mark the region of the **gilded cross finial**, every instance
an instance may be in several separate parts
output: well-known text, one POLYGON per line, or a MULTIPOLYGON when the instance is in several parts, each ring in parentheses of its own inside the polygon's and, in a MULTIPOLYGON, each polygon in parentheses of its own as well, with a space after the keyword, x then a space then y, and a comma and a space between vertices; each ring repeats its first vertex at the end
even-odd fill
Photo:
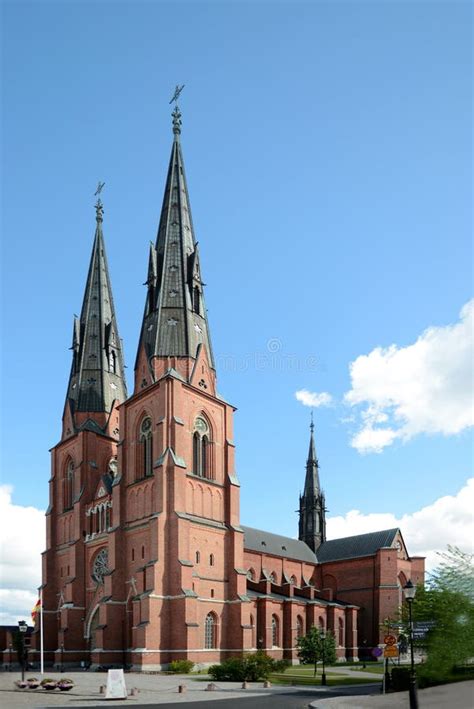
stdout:
POLYGON ((93 196, 97 196, 97 201, 95 205, 96 213, 96 218, 97 222, 102 221, 103 219, 103 205, 101 201, 100 196, 102 190, 106 183, 99 180, 97 188, 93 196))
POLYGON ((310 428, 312 434, 314 431, 314 424, 313 415, 313 411, 311 411, 311 419, 310 428))

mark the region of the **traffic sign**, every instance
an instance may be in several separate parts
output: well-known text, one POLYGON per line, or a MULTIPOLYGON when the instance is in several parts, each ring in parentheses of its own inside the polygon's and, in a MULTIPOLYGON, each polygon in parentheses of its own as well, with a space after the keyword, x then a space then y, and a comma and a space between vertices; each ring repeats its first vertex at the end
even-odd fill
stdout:
POLYGON ((384 650, 384 657, 387 658, 395 658, 399 656, 398 648, 396 646, 392 645, 387 645, 384 650))
POLYGON ((380 657, 382 654, 382 648, 378 647, 374 647, 372 650, 372 655, 375 657, 380 657))
POLYGON ((389 646, 391 646, 396 645, 397 641, 396 637, 394 635, 390 634, 389 634, 384 637, 384 643, 389 646))

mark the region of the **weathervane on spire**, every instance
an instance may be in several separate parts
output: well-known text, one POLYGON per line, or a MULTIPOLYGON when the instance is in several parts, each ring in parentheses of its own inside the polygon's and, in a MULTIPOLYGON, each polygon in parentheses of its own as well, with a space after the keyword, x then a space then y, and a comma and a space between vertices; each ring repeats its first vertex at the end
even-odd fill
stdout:
POLYGON ((175 107, 172 113, 173 123, 173 131, 175 135, 180 134, 181 130, 181 113, 179 109, 178 103, 178 99, 185 85, 184 84, 180 86, 176 85, 174 93, 169 103, 172 104, 174 101, 175 107))
POLYGON ((101 201, 100 196, 101 192, 105 185, 105 182, 102 182, 99 180, 97 188, 93 196, 97 196, 97 201, 95 205, 96 211, 96 217, 97 221, 102 221, 103 215, 103 205, 101 201))

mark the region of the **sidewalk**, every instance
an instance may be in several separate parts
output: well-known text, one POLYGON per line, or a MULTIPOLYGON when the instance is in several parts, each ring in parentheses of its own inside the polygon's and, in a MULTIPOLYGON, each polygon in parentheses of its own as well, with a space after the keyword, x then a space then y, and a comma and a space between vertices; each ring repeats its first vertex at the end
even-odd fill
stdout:
MULTIPOLYGON (((426 689, 418 691, 420 709, 474 709, 474 681, 465 681, 426 689)), ((409 705, 408 692, 399 692, 386 695, 341 697, 335 698, 314 700, 309 706, 316 709, 407 709, 409 705)))

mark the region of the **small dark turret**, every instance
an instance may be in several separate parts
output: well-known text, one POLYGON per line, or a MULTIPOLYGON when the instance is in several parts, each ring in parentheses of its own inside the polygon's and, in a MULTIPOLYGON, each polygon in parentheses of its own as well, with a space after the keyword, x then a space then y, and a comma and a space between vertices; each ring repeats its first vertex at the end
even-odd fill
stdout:
POLYGON ((300 495, 299 506, 299 540, 304 541, 315 553, 318 548, 326 539, 325 506, 325 500, 324 493, 321 491, 319 479, 319 465, 316 453, 314 438, 314 427, 313 418, 311 418, 310 431, 310 443, 306 469, 305 483, 303 495, 300 495))

